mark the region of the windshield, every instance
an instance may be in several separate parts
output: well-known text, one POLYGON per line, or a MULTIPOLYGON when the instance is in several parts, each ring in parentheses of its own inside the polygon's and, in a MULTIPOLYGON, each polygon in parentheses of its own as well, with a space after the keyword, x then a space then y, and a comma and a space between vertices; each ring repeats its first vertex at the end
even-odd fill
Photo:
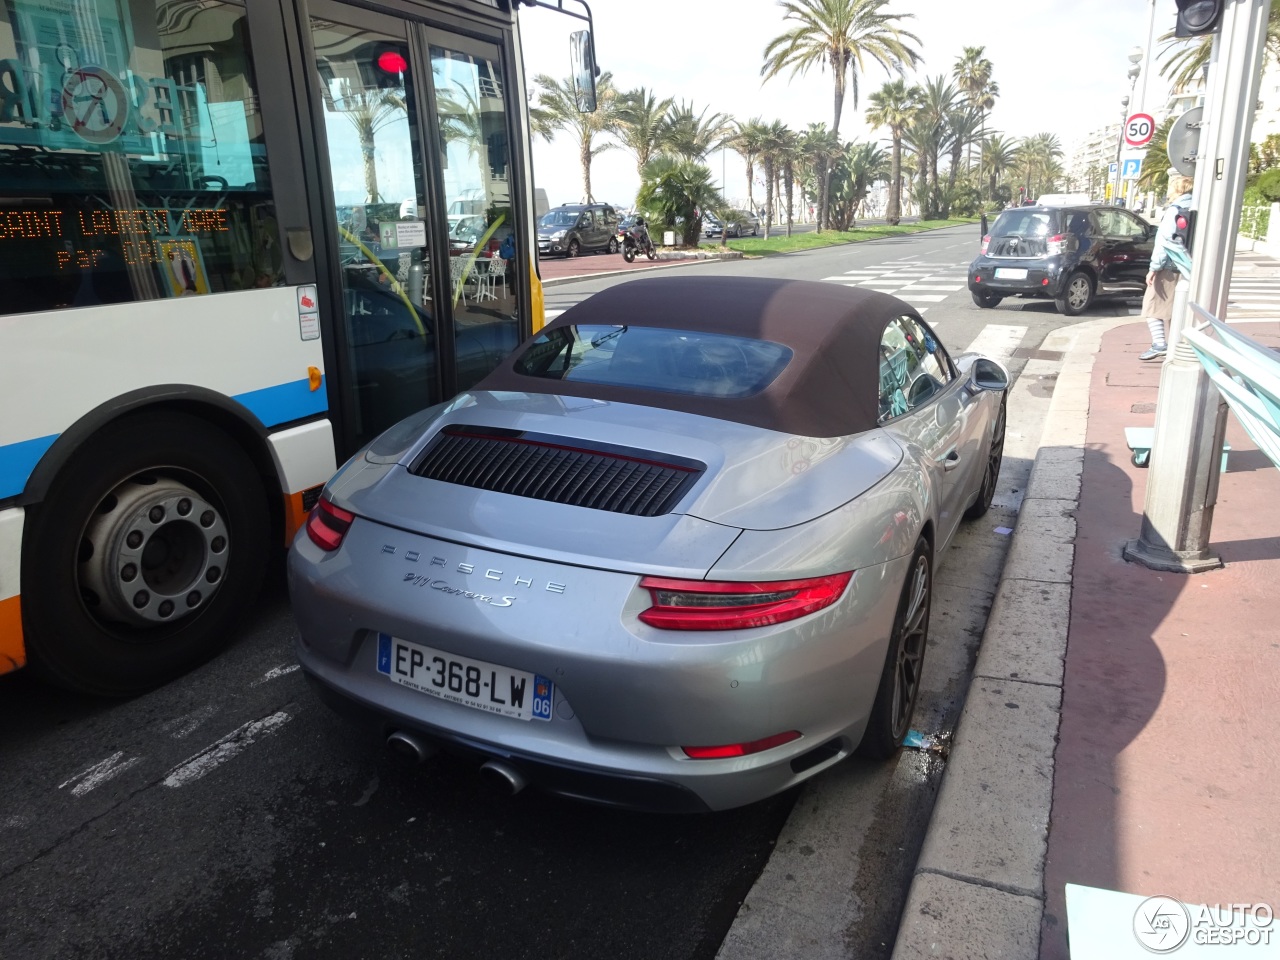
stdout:
POLYGON ((578 211, 556 210, 545 213, 539 222, 539 227, 571 227, 575 226, 580 215, 578 211))
POLYGON ((550 379, 593 383, 707 397, 738 398, 750 397, 765 389, 784 369, 793 355, 791 348, 775 342, 726 335, 628 325, 581 325, 556 328, 538 336, 515 363, 515 373, 550 379))
POLYGON ((991 232, 993 236, 1045 237, 1058 232, 1056 225, 1056 213, 1047 211, 1019 210, 1012 210, 1002 213, 991 232))

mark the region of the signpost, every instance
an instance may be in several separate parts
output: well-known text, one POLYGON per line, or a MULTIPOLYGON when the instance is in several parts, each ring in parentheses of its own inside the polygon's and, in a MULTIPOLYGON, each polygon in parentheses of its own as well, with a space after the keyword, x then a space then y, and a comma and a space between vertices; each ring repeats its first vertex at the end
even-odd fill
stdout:
POLYGON ((1167 136, 1167 153, 1171 165, 1185 176, 1194 176, 1204 112, 1202 107, 1196 107, 1182 114, 1174 123, 1167 136))
POLYGON ((1153 117, 1145 113, 1134 113, 1127 118, 1124 128, 1124 142, 1131 147, 1142 147, 1149 143, 1154 134, 1156 125, 1153 117))
POLYGON ((1140 176, 1141 166, 1142 162, 1140 158, 1124 158, 1121 174, 1122 180, 1135 180, 1140 176))

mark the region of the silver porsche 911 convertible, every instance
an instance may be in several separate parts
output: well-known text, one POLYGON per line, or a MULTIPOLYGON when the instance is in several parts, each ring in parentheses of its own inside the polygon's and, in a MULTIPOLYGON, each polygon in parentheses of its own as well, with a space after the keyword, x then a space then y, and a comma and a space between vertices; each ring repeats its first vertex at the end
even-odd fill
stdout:
POLYGON ((641 809, 693 811, 729 809, 775 794, 857 752, 887 758, 900 747, 912 720, 928 633, 933 569, 963 518, 982 515, 991 501, 1002 459, 1008 374, 998 362, 972 355, 953 357, 910 306, 888 295, 831 284, 771 279, 681 276, 621 283, 568 309, 473 389, 396 425, 348 462, 329 483, 290 552, 289 582, 300 633, 298 659, 320 694, 334 706, 370 721, 391 744, 422 759, 440 747, 472 756, 513 791, 531 783, 558 794, 641 809))

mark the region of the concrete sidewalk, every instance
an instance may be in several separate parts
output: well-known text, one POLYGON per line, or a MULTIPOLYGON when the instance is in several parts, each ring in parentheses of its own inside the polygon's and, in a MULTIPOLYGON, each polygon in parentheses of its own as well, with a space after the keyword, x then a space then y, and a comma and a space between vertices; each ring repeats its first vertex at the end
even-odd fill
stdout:
MULTIPOLYGON (((1219 489, 1212 544, 1228 565, 1221 570, 1189 577, 1151 571, 1121 560, 1121 544, 1138 534, 1148 471, 1132 465, 1123 427, 1153 425, 1159 366, 1137 360, 1149 338, 1140 320, 1121 318, 1087 322, 1058 331, 1044 346, 1065 351, 1045 429, 952 753, 903 915, 893 957, 981 957, 1065 959, 1069 956, 1064 888, 1068 883, 1202 904, 1260 902, 1280 907, 1280 781, 1275 776, 1280 710, 1280 475, 1230 417, 1227 438, 1233 450, 1219 489)), ((1280 321, 1242 324, 1242 331, 1269 346, 1280 346, 1280 321)))

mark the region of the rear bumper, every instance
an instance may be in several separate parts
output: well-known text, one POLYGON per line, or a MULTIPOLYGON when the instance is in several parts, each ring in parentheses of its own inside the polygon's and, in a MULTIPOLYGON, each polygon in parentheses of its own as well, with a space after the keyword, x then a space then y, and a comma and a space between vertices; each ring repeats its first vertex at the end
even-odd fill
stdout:
POLYGON ((1003 296, 1055 297, 1059 295, 1070 271, 1065 268, 1062 257, 1056 256, 1039 259, 996 259, 983 256, 974 261, 968 270, 968 289, 974 293, 987 293, 1003 296), (1025 271, 1025 277, 1010 276, 1009 271, 1025 271), (997 269, 1004 275, 998 277, 997 269))
POLYGON ((459 546, 357 520, 340 549, 327 556, 301 534, 289 556, 289 581, 300 634, 297 651, 302 666, 330 703, 359 708, 384 735, 402 728, 471 756, 506 759, 533 783, 552 792, 614 805, 663 810, 729 809, 775 795, 852 752, 862 737, 879 679, 908 558, 858 571, 839 601, 823 611, 785 624, 709 635, 655 631, 635 619, 649 601, 634 575, 561 565, 459 546), (548 677, 554 685, 554 715, 546 721, 512 719, 444 700, 395 683, 376 668, 379 631, 463 657, 548 677), (691 760, 680 747, 748 742, 788 730, 800 730, 802 738, 758 754, 720 760, 691 760), (498 603, 486 603, 432 586, 465 583, 458 566, 473 570, 469 584, 493 574, 498 603), (438 557, 447 559, 425 589, 409 571, 438 557))

